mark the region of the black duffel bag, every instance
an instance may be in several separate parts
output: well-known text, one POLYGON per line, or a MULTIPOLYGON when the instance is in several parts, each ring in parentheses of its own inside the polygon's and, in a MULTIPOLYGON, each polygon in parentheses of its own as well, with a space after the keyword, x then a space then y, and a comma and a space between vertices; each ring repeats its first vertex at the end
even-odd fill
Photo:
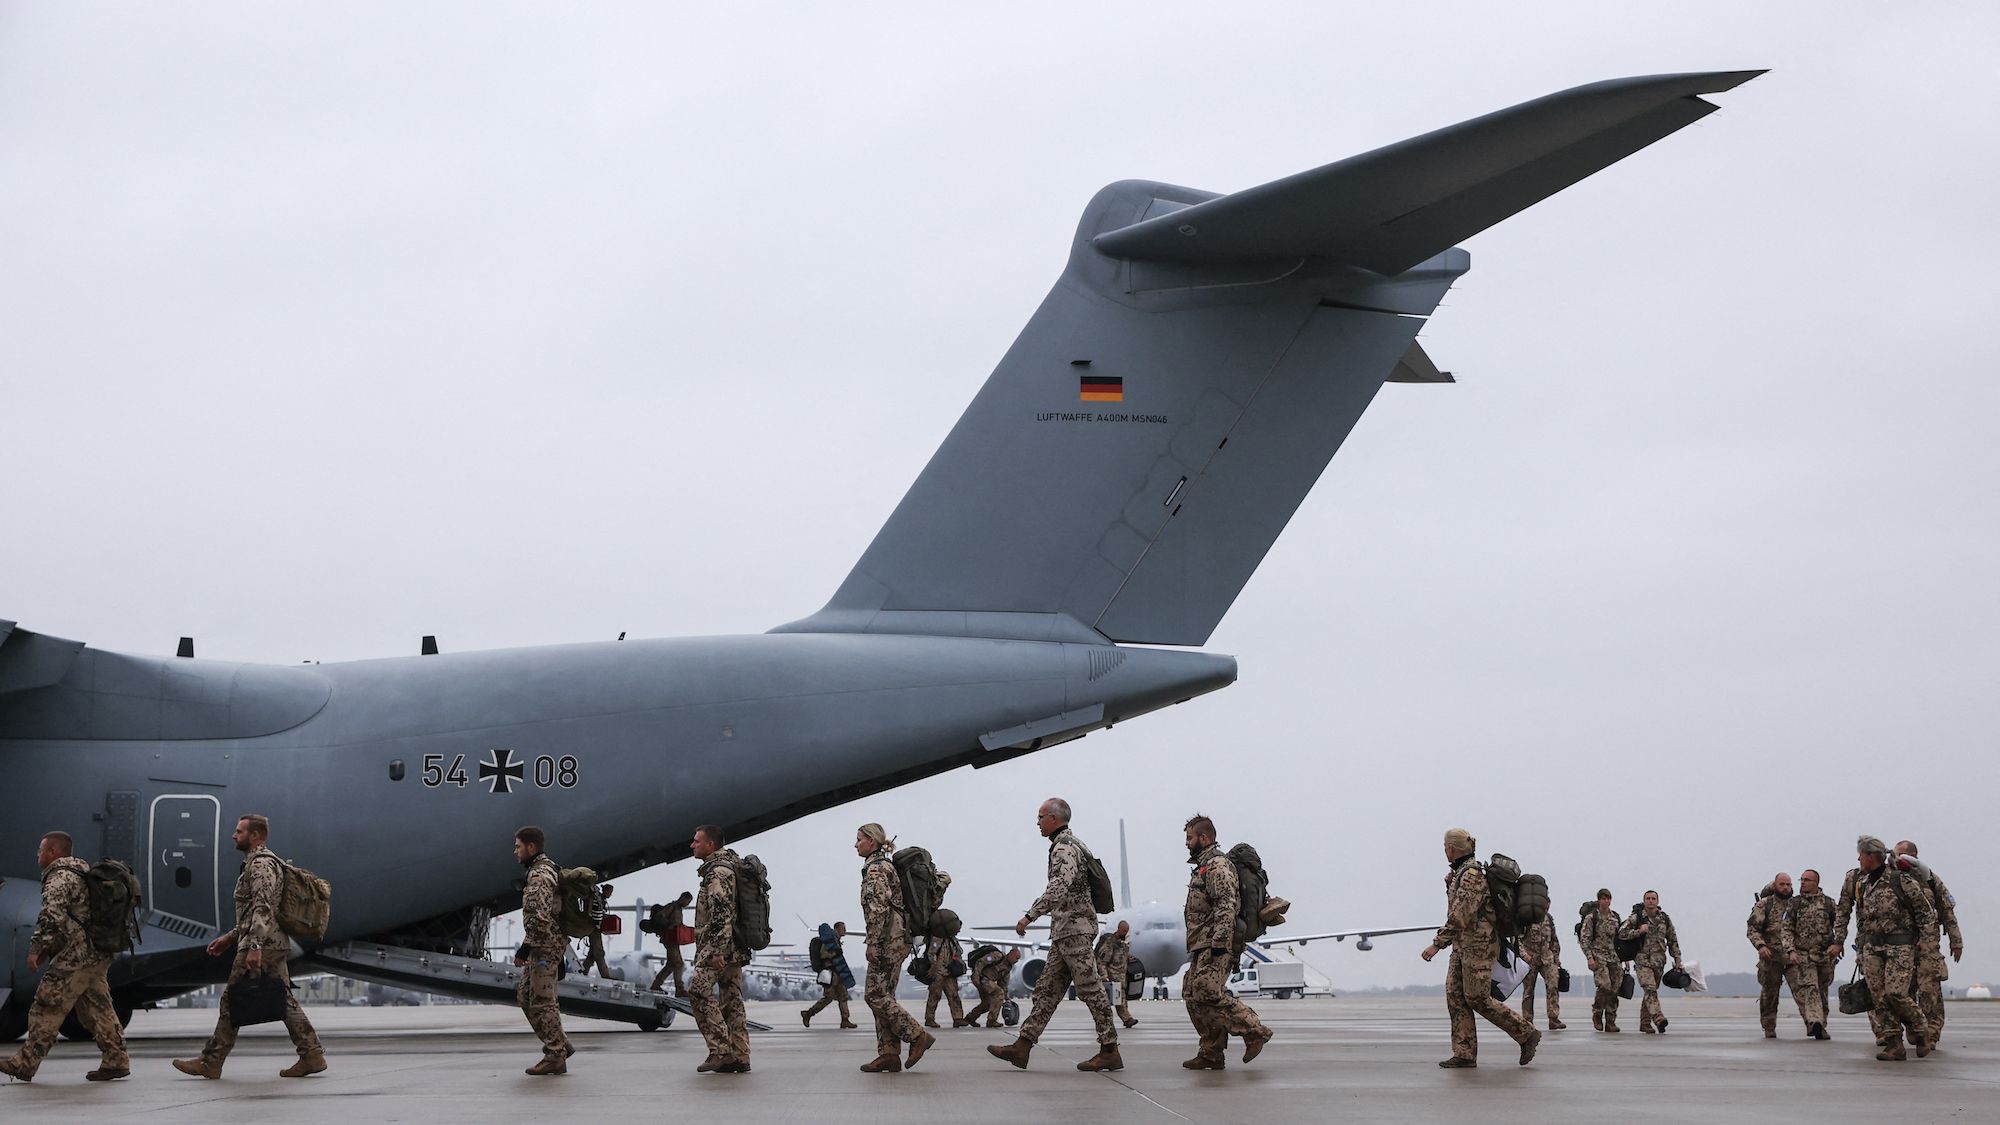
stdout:
POLYGON ((1677 967, 1668 970, 1663 974, 1661 980, 1664 985, 1671 988, 1685 990, 1691 982, 1691 977, 1687 972, 1677 967))
POLYGON ((911 959, 907 968, 908 975, 913 979, 921 983, 928 984, 932 983, 932 962, 928 957, 921 954, 911 959))
POLYGON ((1867 980, 1859 975, 1858 962, 1849 983, 1838 986, 1838 1006, 1841 1013, 1850 1015, 1865 1013, 1874 1009, 1875 1002, 1867 980))
POLYGON ((286 1017, 289 985, 274 975, 252 974, 227 985, 225 991, 231 1024, 237 1028, 281 1021, 286 1017))
POLYGON ((1568 993, 1571 989, 1571 979, 1569 971, 1565 968, 1559 968, 1558 983, 1558 991, 1562 993, 1568 993))
POLYGON ((1635 973, 1628 971, 1623 973, 1617 991, 1620 998, 1627 1000, 1633 999, 1635 992, 1635 973))

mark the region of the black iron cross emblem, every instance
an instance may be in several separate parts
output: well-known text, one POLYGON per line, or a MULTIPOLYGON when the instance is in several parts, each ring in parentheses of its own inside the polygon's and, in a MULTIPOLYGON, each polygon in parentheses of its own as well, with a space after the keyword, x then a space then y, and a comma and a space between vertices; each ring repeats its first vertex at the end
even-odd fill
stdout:
POLYGON ((513 762, 511 749, 497 749, 489 751, 488 761, 479 764, 479 777, 489 784, 489 792, 504 794, 510 793, 510 781, 523 781, 525 762, 513 762))

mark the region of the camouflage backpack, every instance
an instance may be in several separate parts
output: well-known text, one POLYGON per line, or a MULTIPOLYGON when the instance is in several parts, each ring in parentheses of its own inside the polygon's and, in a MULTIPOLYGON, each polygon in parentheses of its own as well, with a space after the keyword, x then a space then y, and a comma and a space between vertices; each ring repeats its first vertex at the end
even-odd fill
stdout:
POLYGON ((303 941, 316 941, 323 938, 330 921, 330 883, 307 870, 280 859, 281 883, 276 920, 281 932, 303 941))
POLYGON ((906 932, 912 940, 932 934, 933 914, 939 907, 943 894, 936 867, 929 852, 921 846, 898 847, 892 857, 902 896, 902 912, 906 932))
POLYGON ((1504 939, 1515 937, 1547 918, 1550 904, 1546 881, 1542 876, 1523 873, 1515 860, 1496 851, 1484 867, 1489 899, 1492 904, 1497 934, 1504 939))
POLYGON ((1265 911, 1268 900, 1268 875, 1255 848, 1247 843, 1239 843, 1227 851, 1227 857, 1235 869, 1238 877, 1239 899, 1234 928, 1234 948, 1239 953, 1251 943, 1262 937, 1268 927, 1265 911))
POLYGON ((558 884, 559 912, 559 927, 566 938, 585 938, 598 933, 605 907, 599 890, 598 875, 594 870, 586 867, 559 869, 558 884))
POLYGON ((140 929, 138 915, 141 899, 141 887, 131 868, 119 860, 106 858, 89 868, 83 876, 86 894, 87 912, 84 928, 93 950, 100 954, 115 954, 132 948, 138 939, 140 929))
POLYGON ((744 855, 737 859, 735 865, 735 916, 733 926, 733 940, 738 947, 751 952, 768 948, 771 937, 769 886, 767 868, 756 855, 744 855))

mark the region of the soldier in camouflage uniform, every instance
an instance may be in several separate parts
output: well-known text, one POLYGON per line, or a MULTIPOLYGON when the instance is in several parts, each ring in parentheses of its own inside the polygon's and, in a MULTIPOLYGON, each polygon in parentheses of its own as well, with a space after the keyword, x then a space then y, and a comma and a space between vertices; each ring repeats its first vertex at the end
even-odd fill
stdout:
POLYGON ((1746 922, 1746 937, 1757 953, 1757 979, 1760 985, 1759 1004, 1760 1023, 1766 1038, 1775 1038, 1780 986, 1788 983, 1809 1037, 1818 1038, 1823 1030, 1824 1010, 1815 1010, 1812 997, 1818 993, 1808 982, 1807 972, 1800 967, 1787 931, 1786 922, 1794 901, 1792 878, 1781 871, 1760 893, 1746 922))
POLYGON ((1131 924, 1127 921, 1121 920, 1115 929, 1102 935, 1098 940, 1095 952, 1106 987, 1116 1013, 1126 1028, 1134 1027, 1138 1021, 1130 1012, 1126 986, 1126 978, 1130 955, 1129 935, 1131 924))
POLYGON ((1798 889, 1783 920, 1783 938, 1797 974, 1792 983, 1795 998, 1803 990, 1811 995, 1811 1012, 1816 1014, 1814 1037, 1823 1040, 1831 1038, 1826 1026, 1828 1011, 1828 994, 1834 980, 1835 964, 1838 959, 1838 941, 1832 936, 1836 912, 1834 901, 1821 892, 1819 872, 1807 868, 1801 873, 1798 889), (1828 944, 1832 942, 1836 950, 1829 955, 1828 944))
POLYGON ((1620 920, 1612 905, 1613 898, 1610 890, 1600 888, 1594 906, 1588 903, 1582 906, 1579 939, 1589 970, 1593 973, 1595 986, 1592 1014, 1593 1029, 1609 1033, 1619 1033, 1616 1018, 1623 978, 1623 965, 1617 954, 1616 941, 1620 920))
MULTIPOLYGON (((1955 908, 1955 898, 1933 869, 1924 864, 1919 870, 1916 882, 1925 889, 1937 918, 1937 926, 1920 935, 1918 963, 1919 1004, 1930 1026, 1932 1045, 1935 1050, 1940 1039, 1945 1016, 1941 984, 1949 977, 1939 933, 1941 928, 1949 944, 1951 957, 1954 962, 1962 957, 1963 943, 1955 908)), ((1919 855, 1913 841, 1904 840, 1895 845, 1895 855, 1913 860, 1919 855)))
MULTIPOLYGON (((947 937, 932 936, 926 939, 925 955, 931 967, 931 976, 923 1026, 931 1028, 941 1027, 935 1017, 940 1001, 946 1001, 955 1027, 964 1024, 964 1011, 958 977, 952 976, 947 971, 952 963, 963 964, 963 946, 955 936, 947 937)), ((941 881, 945 873, 939 872, 941 881)))
POLYGON ((543 1057, 525 1070, 528 1075, 565 1075, 567 1060, 575 1052, 562 1026, 556 986, 568 944, 560 925, 560 868, 544 851, 547 836, 540 827, 523 826, 514 836, 514 855, 527 871, 523 889, 522 910, 523 943, 514 956, 514 964, 522 970, 516 991, 518 1005, 543 1046, 543 1057))
MULTIPOLYGON (((259 974, 274 977, 286 986, 286 1012, 283 1022, 299 1058, 295 1064, 279 1072, 282 1077, 297 1078, 324 1071, 327 1067, 321 1042, 290 989, 287 962, 290 941, 277 924, 283 876, 282 860, 266 846, 269 830, 268 818, 253 814, 240 817, 232 836, 236 848, 247 855, 234 891, 236 926, 208 944, 209 956, 219 956, 233 946, 237 949, 228 977, 229 985, 259 974)), ((219 1080, 222 1065, 235 1044, 238 1030, 231 1017, 226 988, 218 1009, 217 1027, 197 1059, 172 1061, 181 1073, 219 1080)))
POLYGON ((1670 953, 1674 969, 1682 969, 1681 954, 1674 925, 1670 917, 1659 908, 1659 897, 1656 891, 1649 890, 1644 894, 1642 906, 1620 927, 1620 936, 1630 940, 1643 937, 1644 943, 1634 962, 1638 983, 1643 991, 1640 1014, 1640 1031, 1644 1033, 1665 1032, 1668 1024, 1661 1007, 1658 995, 1661 976, 1670 953))
POLYGON ((689 982, 689 1004, 710 1053, 696 1071, 729 1074, 750 1072, 750 1048, 742 990, 742 967, 749 956, 736 940, 737 853, 726 847, 720 827, 706 824, 696 828, 691 845, 692 856, 701 861, 698 873, 700 884, 696 899, 694 971, 689 982))
POLYGON ((107 972, 113 956, 96 951, 85 929, 90 910, 85 876, 89 866, 72 856, 72 838, 64 832, 50 832, 39 840, 37 859, 42 873, 42 904, 30 942, 29 969, 36 972, 46 960, 48 967, 37 984, 29 1014, 26 1043, 11 1057, 0 1061, 0 1072, 24 1081, 32 1081, 72 1008, 101 1051, 101 1065, 85 1074, 88 1081, 111 1081, 129 1075, 129 1059, 107 985, 107 972))
POLYGON ((1421 956, 1428 963, 1444 948, 1451 948, 1445 998, 1451 1022, 1452 1056, 1438 1064, 1445 1068, 1476 1068, 1477 1044, 1475 1014, 1482 1016, 1512 1037, 1520 1047, 1519 1063, 1526 1066, 1534 1057, 1543 1033, 1491 994, 1492 975, 1499 948, 1499 937, 1483 867, 1474 858, 1477 842, 1465 829, 1453 828, 1444 834, 1444 852, 1450 866, 1445 881, 1448 917, 1421 956))
POLYGON ((1860 967, 1883 1019, 1879 1027, 1882 1050, 1876 1057, 1882 1061, 1903 1061, 1907 1056, 1904 1043, 1905 1028, 1920 1058, 1928 1054, 1933 1043, 1929 1027, 1916 1000, 1916 954, 1921 934, 1936 927, 1936 915, 1918 882, 1886 861, 1888 849, 1879 838, 1864 836, 1857 841, 1858 863, 1844 882, 1829 953, 1836 953, 1844 941, 1850 917, 1854 917, 1860 948, 1860 967))
POLYGON ((1549 1030, 1564 1030, 1567 1026, 1559 1017, 1560 975, 1560 943, 1554 919, 1546 916, 1521 934, 1519 941, 1520 952, 1533 969, 1522 983, 1522 1015, 1531 1025, 1534 1018, 1534 995, 1538 977, 1544 983, 1547 996, 1549 1030))
POLYGON ((1210 818, 1198 814, 1183 825, 1192 871, 1183 910, 1189 963, 1182 987, 1187 1014, 1199 1037, 1198 1053, 1181 1064, 1189 1070, 1224 1069, 1228 1037, 1233 1033, 1243 1038, 1245 1064, 1257 1057, 1274 1035, 1247 1004, 1227 991, 1227 978, 1238 963, 1243 948, 1236 942, 1240 884, 1237 869, 1217 843, 1216 830, 1210 818))
POLYGON ((896 979, 911 948, 904 921, 901 882, 892 857, 894 843, 879 823, 868 823, 858 830, 854 849, 864 859, 860 897, 867 937, 864 998, 875 1020, 877 1057, 858 1068, 867 1073, 894 1073, 915 1065, 936 1041, 896 999, 896 979), (909 1044, 907 1059, 900 1058, 900 1044, 909 1044))
POLYGON ((809 1027, 811 1018, 830 1005, 837 1004, 840 1016, 839 1028, 850 1029, 858 1027, 850 1018, 848 989, 837 969, 833 969, 833 953, 839 952, 844 956, 841 945, 847 933, 844 922, 834 922, 831 927, 832 939, 830 943, 823 939, 827 928, 822 924, 822 937, 814 940, 820 941, 823 949, 831 949, 825 956, 830 980, 822 989, 822 997, 811 1006, 801 1011, 802 1025, 809 1027))
POLYGON ((970 966, 975 989, 980 999, 979 1004, 966 1013, 962 1026, 974 1026, 982 1014, 986 1016, 986 1026, 992 1028, 1002 1026, 1001 1017, 1013 971, 1020 957, 1020 948, 1009 948, 1003 952, 996 949, 970 966))
POLYGON ((684 890, 674 902, 653 908, 659 912, 660 926, 656 934, 665 951, 665 962, 652 982, 651 989, 658 992, 671 975, 675 995, 685 997, 685 964, 678 932, 685 924, 685 909, 693 903, 693 894, 684 890))
POLYGON ((1062 798, 1050 798, 1039 807, 1037 815, 1038 832, 1050 840, 1045 891, 1015 925, 1017 936, 1025 936, 1027 927, 1044 914, 1050 916, 1050 946, 1043 973, 1034 987, 1032 1013, 1022 1024, 1017 1041, 1005 1047, 988 1046, 989 1053, 1025 1070, 1030 1053, 1071 984, 1092 1015, 1100 1051, 1076 1066, 1080 1071, 1122 1070, 1115 1021, 1091 945, 1099 925, 1090 890, 1086 848, 1069 829, 1071 806, 1062 798))

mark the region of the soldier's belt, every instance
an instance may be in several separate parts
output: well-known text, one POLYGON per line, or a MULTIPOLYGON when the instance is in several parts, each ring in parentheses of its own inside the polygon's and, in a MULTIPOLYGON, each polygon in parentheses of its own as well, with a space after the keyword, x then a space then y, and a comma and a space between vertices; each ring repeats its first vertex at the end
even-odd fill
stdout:
POLYGON ((1892 933, 1881 935, 1873 935, 1865 939, 1870 946, 1911 946, 1915 944, 1915 936, 1908 933, 1892 933))

